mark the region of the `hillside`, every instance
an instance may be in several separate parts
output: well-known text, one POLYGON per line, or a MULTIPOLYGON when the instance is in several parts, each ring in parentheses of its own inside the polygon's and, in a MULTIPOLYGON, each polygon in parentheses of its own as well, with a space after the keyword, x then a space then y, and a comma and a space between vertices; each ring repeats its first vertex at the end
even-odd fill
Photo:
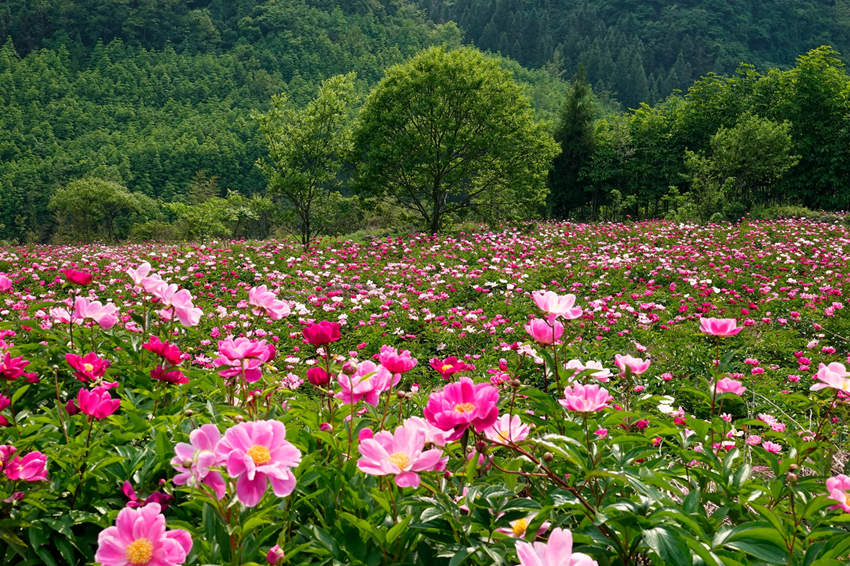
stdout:
POLYGON ((685 89, 692 81, 709 72, 730 73, 742 62, 754 64, 759 69, 792 67, 798 55, 823 44, 830 44, 842 53, 850 53, 850 3, 846 0, 805 0, 797 3, 784 0, 686 0, 682 1, 590 0, 575 2, 548 0, 416 0, 436 22, 455 21, 464 32, 464 39, 482 49, 496 51, 530 67, 546 67, 571 77, 579 63, 583 63, 595 91, 608 90, 627 107, 634 107, 643 101, 653 102, 665 97, 674 89, 685 89))

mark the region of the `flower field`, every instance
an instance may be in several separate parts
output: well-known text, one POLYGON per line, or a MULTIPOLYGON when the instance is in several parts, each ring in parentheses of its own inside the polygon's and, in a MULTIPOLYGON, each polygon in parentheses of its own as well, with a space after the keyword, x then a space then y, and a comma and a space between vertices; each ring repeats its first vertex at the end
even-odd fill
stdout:
POLYGON ((28 565, 326 564, 525 565, 751 564, 836 565, 850 561, 850 402, 850 318, 843 294, 850 282, 850 231, 845 225, 792 220, 699 226, 661 222, 618 224, 541 224, 530 230, 324 242, 306 253, 295 242, 0 248, 0 563, 28 565))

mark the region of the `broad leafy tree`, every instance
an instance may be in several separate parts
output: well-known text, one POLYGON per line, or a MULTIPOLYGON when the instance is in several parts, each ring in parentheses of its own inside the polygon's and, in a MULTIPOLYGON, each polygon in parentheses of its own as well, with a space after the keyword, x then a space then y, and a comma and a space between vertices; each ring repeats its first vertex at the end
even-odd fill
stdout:
POLYGON ((391 67, 364 104, 355 134, 356 190, 365 194, 388 195, 420 215, 427 229, 433 233, 440 230, 447 216, 470 214, 477 218, 496 220, 539 211, 546 197, 545 178, 552 158, 558 153, 557 145, 542 123, 535 120, 528 99, 509 73, 501 69, 496 62, 472 48, 456 49, 430 48, 403 64, 391 67))

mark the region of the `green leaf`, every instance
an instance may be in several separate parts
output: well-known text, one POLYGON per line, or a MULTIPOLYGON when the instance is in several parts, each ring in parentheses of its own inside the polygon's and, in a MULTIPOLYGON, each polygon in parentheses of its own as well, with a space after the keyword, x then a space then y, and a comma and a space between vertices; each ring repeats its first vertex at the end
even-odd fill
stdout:
POLYGON ((389 529, 389 530, 386 534, 386 544, 390 546, 407 527, 412 520, 412 516, 407 516, 406 518, 389 529))
POLYGON ((647 545, 662 559, 665 564, 687 565, 691 563, 687 545, 682 537, 665 527, 654 527, 643 532, 643 538, 647 545))

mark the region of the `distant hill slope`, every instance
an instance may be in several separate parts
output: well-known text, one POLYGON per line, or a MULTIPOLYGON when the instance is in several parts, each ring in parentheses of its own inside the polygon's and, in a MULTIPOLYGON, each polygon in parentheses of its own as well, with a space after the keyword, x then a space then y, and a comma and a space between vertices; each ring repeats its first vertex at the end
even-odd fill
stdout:
POLYGON ((665 97, 675 88, 684 89, 695 79, 711 71, 729 74, 742 62, 752 63, 759 68, 792 66, 797 55, 823 44, 830 44, 846 56, 850 54, 850 0, 686 0, 682 1, 624 0, 417 0, 435 21, 442 22, 453 20, 464 30, 464 38, 482 49, 493 50, 531 67, 549 66, 562 69, 570 76, 582 62, 596 91, 609 89, 627 107, 665 97))

